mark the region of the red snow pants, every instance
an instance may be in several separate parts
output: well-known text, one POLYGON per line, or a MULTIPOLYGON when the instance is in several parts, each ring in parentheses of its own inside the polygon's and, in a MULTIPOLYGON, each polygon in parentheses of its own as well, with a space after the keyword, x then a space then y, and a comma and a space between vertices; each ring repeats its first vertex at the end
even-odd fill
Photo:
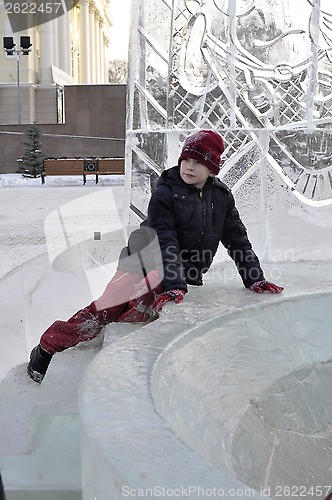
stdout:
POLYGON ((79 343, 91 340, 97 336, 104 326, 112 322, 123 322, 144 323, 152 320, 154 316, 151 306, 158 294, 162 293, 163 287, 158 271, 151 271, 142 281, 142 276, 127 272, 117 271, 107 286, 101 297, 76 313, 66 321, 57 320, 42 334, 40 341, 41 347, 50 354, 62 351, 79 343))

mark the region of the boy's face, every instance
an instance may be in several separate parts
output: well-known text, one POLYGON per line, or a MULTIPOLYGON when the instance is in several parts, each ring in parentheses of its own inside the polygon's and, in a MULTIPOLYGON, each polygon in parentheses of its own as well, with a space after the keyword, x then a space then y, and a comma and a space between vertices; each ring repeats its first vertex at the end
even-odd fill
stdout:
POLYGON ((202 188, 208 178, 214 175, 209 168, 205 165, 196 160, 191 158, 181 160, 180 171, 180 175, 182 179, 185 183, 198 188, 202 188))

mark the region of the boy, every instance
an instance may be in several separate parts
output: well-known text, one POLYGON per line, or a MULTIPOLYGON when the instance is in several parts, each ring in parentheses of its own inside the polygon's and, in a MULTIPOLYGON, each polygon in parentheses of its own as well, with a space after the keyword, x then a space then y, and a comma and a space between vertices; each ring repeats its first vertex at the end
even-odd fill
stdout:
POLYGON ((93 338, 110 322, 146 322, 156 319, 164 304, 169 301, 181 302, 187 292, 187 284, 203 286, 202 276, 210 267, 220 242, 225 246, 236 265, 245 287, 258 293, 281 293, 283 288, 266 281, 258 259, 248 239, 246 229, 241 221, 230 190, 216 177, 220 169, 220 158, 224 150, 224 143, 220 135, 210 130, 201 130, 186 139, 177 165, 163 172, 149 202, 147 219, 130 235, 127 246, 121 251, 117 271, 100 298, 75 314, 67 321, 56 321, 43 334, 38 345, 32 350, 27 372, 31 379, 41 384, 53 354, 93 338))

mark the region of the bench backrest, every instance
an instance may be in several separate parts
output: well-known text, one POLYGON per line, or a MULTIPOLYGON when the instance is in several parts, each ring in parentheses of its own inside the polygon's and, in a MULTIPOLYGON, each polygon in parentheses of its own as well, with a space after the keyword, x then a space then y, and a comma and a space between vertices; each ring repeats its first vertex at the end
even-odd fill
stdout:
POLYGON ((123 175, 125 172, 125 160, 122 158, 114 158, 104 159, 100 158, 99 160, 98 158, 98 174, 102 175, 104 174, 123 175))
POLYGON ((44 162, 43 171, 44 175, 67 175, 83 174, 84 166, 84 160, 78 159, 45 159, 44 162))

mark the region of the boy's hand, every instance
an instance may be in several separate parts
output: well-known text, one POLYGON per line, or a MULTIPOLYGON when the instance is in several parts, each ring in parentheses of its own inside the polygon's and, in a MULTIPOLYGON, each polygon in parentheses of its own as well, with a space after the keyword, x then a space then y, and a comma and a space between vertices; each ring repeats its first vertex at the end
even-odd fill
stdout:
POLYGON ((161 293, 155 300, 152 305, 152 310, 161 311, 161 310, 165 304, 166 303, 170 301, 175 301, 176 304, 180 303, 183 299, 185 295, 186 291, 182 289, 173 289, 166 292, 161 293))
POLYGON ((282 293, 284 289, 284 288, 274 284, 265 280, 261 281, 259 281, 250 286, 249 289, 256 292, 257 293, 264 293, 265 291, 269 293, 282 293))
POLYGON ((134 295, 129 299, 137 299, 148 293, 152 290, 160 288, 162 280, 160 276, 159 271, 153 270, 148 273, 138 284, 134 286, 134 295))

